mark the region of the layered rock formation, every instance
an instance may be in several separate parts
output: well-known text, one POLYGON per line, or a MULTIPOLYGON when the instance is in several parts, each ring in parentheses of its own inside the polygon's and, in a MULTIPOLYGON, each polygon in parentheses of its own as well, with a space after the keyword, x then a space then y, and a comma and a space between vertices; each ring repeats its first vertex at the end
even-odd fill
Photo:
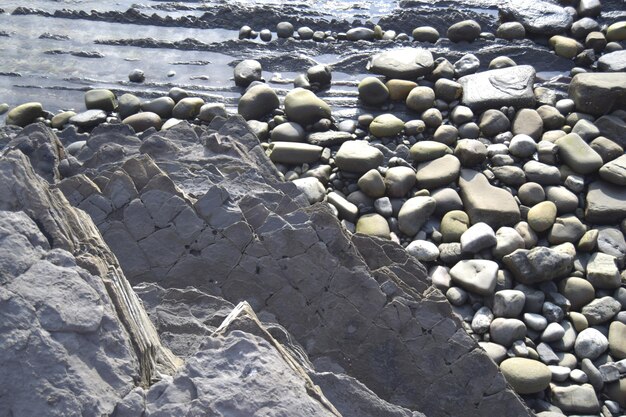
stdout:
MULTIPOLYGON (((65 404, 54 403, 42 392, 40 402, 30 400, 31 410, 49 414, 52 409, 71 414, 79 406, 88 414, 115 412, 114 416, 186 412, 223 413, 268 410, 266 415, 416 415, 417 410, 431 416, 530 415, 484 351, 467 334, 442 294, 428 284, 425 269, 398 244, 378 238, 347 234, 326 204, 310 204, 294 185, 280 182, 258 141, 241 118, 215 119, 208 128, 181 124, 169 130, 140 138, 121 125, 102 125, 91 133, 75 160, 65 152, 60 142, 71 143, 72 134, 65 132, 60 141, 43 125, 32 125, 18 135, 7 129, 11 141, 2 155, 2 207, 12 228, 4 226, 12 240, 28 241, 19 259, 9 263, 24 266, 10 277, 2 288, 22 292, 24 299, 40 297, 59 318, 39 325, 45 336, 85 338, 103 353, 83 359, 80 364, 94 370, 102 363, 103 388, 66 376, 62 370, 46 367, 46 378, 54 385, 73 383, 78 391, 65 404), (47 291, 40 292, 42 275, 25 265, 35 259, 35 266, 56 275, 71 274, 74 286, 69 289, 52 280, 47 291), (158 340, 124 275, 136 287, 163 341, 158 340), (110 395, 99 400, 99 412, 89 406, 104 388, 110 395), (239 306, 221 328, 215 329, 241 300, 250 304, 239 306), (232 326, 234 315, 254 324, 232 326), (262 325, 253 317, 253 309, 266 324, 262 325), (23 277, 34 284, 17 286, 23 277), (62 304, 68 296, 81 302, 62 304), (257 391, 241 395, 253 385, 257 391)), ((44 352, 21 351, 13 344, 3 347, 3 357, 39 358, 44 352)), ((69 344, 59 357, 74 361, 79 342, 69 344)), ((7 409, 19 416, 19 396, 9 395, 7 409)), ((10 323, 10 332, 19 332, 22 325, 10 323)), ((40 378, 43 368, 24 378, 40 378)), ((82 370, 77 363, 68 368, 82 370)))

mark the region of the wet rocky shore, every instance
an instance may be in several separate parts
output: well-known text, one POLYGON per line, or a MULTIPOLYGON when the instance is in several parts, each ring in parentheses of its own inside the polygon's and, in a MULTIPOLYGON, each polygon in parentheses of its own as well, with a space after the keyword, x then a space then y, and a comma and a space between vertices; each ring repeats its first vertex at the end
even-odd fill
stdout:
POLYGON ((226 2, 160 2, 103 8, 85 3, 62 8, 52 1, 3 5, 0 74, 0 242, 0 310, 6 318, 0 348, 0 416, 63 415, 158 416, 162 415, 253 416, 621 416, 626 412, 626 6, 621 1, 407 2, 238 4, 226 2))

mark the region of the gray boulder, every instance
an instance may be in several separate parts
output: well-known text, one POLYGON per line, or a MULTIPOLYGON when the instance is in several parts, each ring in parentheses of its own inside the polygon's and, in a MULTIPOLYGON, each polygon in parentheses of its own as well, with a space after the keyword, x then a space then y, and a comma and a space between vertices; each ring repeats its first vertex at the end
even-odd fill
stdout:
POLYGON ((491 70, 462 77, 457 81, 463 86, 463 94, 461 102, 475 111, 491 108, 499 108, 503 106, 526 107, 532 107, 536 101, 533 91, 533 85, 535 77, 535 71, 533 67, 528 65, 520 65, 513 67, 491 70))
POLYGON ((509 0, 499 7, 500 14, 507 20, 512 20, 522 23, 527 32, 539 35, 556 35, 567 31, 573 23, 573 16, 562 7, 556 4, 546 1, 541 0, 537 1, 533 0, 509 0))

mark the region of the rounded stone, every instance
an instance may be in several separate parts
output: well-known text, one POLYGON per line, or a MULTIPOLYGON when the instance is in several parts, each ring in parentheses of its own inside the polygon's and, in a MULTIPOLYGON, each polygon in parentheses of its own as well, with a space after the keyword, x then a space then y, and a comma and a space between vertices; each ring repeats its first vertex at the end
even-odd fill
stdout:
POLYGON ((284 98, 285 113, 290 120, 305 126, 311 125, 319 120, 324 118, 331 119, 331 110, 328 104, 323 100, 319 98, 312 92, 308 90, 300 88, 296 88, 288 93, 284 98))
POLYGON ((386 187, 384 179, 380 173, 377 169, 371 169, 360 177, 357 184, 360 190, 364 192, 367 195, 372 198, 379 198, 385 196, 386 187))
POLYGON ((172 117, 183 120, 193 119, 199 114, 201 107, 205 104, 204 100, 198 97, 188 97, 181 100, 176 104, 172 110, 172 117))
POLYGON ((265 42, 267 42, 271 41, 272 37, 272 34, 270 30, 268 29, 262 29, 259 35, 261 40, 265 42))
POLYGON ((523 134, 531 137, 537 141, 540 139, 543 132, 543 120, 537 111, 533 109, 520 109, 515 115, 511 128, 512 133, 515 135, 523 134))
POLYGON ((559 290, 561 294, 567 298, 570 301, 572 310, 579 310, 595 298, 595 290, 591 283, 585 279, 577 277, 568 277, 559 282, 559 290))
POLYGON ((398 227, 401 232, 408 236, 413 236, 417 234, 435 210, 436 203, 433 198, 424 196, 419 196, 408 199, 402 206, 398 214, 398 227))
POLYGON ((388 113, 377 116, 372 122, 369 127, 371 134, 377 137, 392 137, 397 135, 403 131, 404 127, 404 122, 393 114, 388 113))
POLYGON ((442 238, 443 242, 459 242, 462 235, 469 228, 470 222, 469 216, 465 212, 458 210, 454 210, 445 214, 441 220, 440 231, 442 234, 442 238))
POLYGON ((440 36, 438 31, 434 27, 426 26, 416 27, 412 32, 412 35, 415 41, 422 42, 436 43, 440 36))
POLYGON ((108 112, 113 111, 117 108, 117 103, 115 95, 112 91, 105 89, 94 89, 86 92, 84 97, 85 105, 88 110, 95 109, 103 110, 108 112))
POLYGON ((261 63, 255 60, 247 59, 243 60, 236 65, 233 72, 234 74, 234 80, 236 85, 242 87, 246 87, 255 81, 262 81, 262 68, 261 63))
POLYGON ((609 42, 620 42, 626 40, 626 21, 619 21, 610 25, 607 29, 606 33, 606 37, 609 42))
MULTIPOLYGON (((162 118, 167 118, 171 117, 173 108, 175 107, 176 103, 171 97, 160 97, 142 104, 141 107, 143 111, 155 113, 162 118)), ((120 107, 122 102, 122 98, 120 98, 120 107)))
POLYGON ((389 92, 389 98, 393 101, 405 101, 410 91, 416 87, 417 83, 408 80, 396 79, 392 79, 384 83, 389 92))
POLYGON ((357 173, 364 173, 370 170, 379 167, 384 162, 384 154, 378 149, 370 145, 365 141, 357 140, 355 141, 347 141, 342 144, 335 156, 335 163, 340 170, 357 173))
POLYGON ((457 141, 454 151, 454 155, 458 158, 462 166, 467 167, 474 167, 481 164, 486 160, 488 153, 487 148, 481 141, 473 139, 462 139, 457 141))
POLYGON ((526 336, 526 325, 521 320, 510 318, 495 318, 490 325, 490 333, 492 341, 507 347, 511 346, 516 340, 523 340, 526 336))
POLYGON ((552 201, 543 201, 533 206, 529 211, 527 215, 527 221, 531 228, 537 232, 543 232, 549 229, 555 223, 557 212, 557 207, 552 201))
POLYGON ((609 328, 609 334, 608 339, 610 352, 612 357, 618 360, 626 359, 626 324, 622 323, 618 321, 613 321, 609 328))
POLYGON ((601 355, 609 348, 609 342, 605 336, 601 332, 594 328, 587 328, 580 332, 576 338, 574 349, 578 358, 580 359, 587 358, 593 360, 597 359, 601 355))
POLYGON ((138 83, 142 83, 145 79, 145 74, 143 70, 139 69, 134 69, 129 73, 128 77, 130 82, 138 83))
POLYGON ((29 102, 17 106, 8 112, 5 123, 8 125, 14 125, 24 127, 29 124, 34 122, 38 118, 44 115, 42 104, 37 102, 29 102))
POLYGON ((279 22, 276 27, 276 31, 278 39, 279 38, 288 38, 293 36, 294 32, 294 26, 289 22, 279 22))
POLYGON ((509 150, 510 154, 519 158, 528 158, 532 156, 537 150, 537 145, 534 139, 528 135, 524 134, 516 134, 511 140, 509 146, 509 150))
POLYGON ((378 214, 365 214, 360 217, 357 222, 356 227, 356 232, 368 235, 373 236, 389 239, 390 235, 390 231, 388 223, 386 219, 382 216, 378 214))
POLYGON ((437 246, 433 243, 429 241, 423 240, 413 240, 406 248, 407 252, 413 256, 421 262, 431 262, 436 261, 439 255, 439 250, 437 246))
POLYGON ((224 104, 220 103, 206 103, 201 107, 197 118, 204 122, 210 122, 216 117, 220 117, 224 118, 228 117, 228 115, 224 104))
POLYGON ((530 359, 517 357, 504 360, 500 365, 500 370, 511 387, 519 394, 531 394, 543 391, 549 386, 552 376, 550 369, 544 364, 538 361, 530 359))
POLYGON ((466 20, 454 24, 449 27, 447 32, 447 36, 452 42, 456 42, 465 41, 470 42, 474 40, 480 36, 481 31, 481 27, 476 21, 472 20, 466 20))
POLYGON ((397 167, 392 167, 387 170, 384 181, 386 186, 386 195, 391 198, 400 198, 405 196, 413 187, 417 181, 414 170, 408 167, 402 166, 395 166, 397 167))
POLYGON ((492 137, 504 132, 508 131, 510 128, 510 122, 506 115, 500 111, 494 109, 490 109, 485 111, 481 117, 479 124, 479 126, 483 134, 487 137, 492 137))
POLYGON ((494 295, 493 304, 493 312, 496 317, 515 318, 521 314, 523 310, 525 302, 525 295, 522 291, 516 290, 503 290, 497 291, 494 295))
POLYGON ((142 112, 129 116, 122 121, 122 123, 131 126, 135 132, 139 133, 153 127, 157 130, 161 129, 162 121, 160 116, 155 113, 149 112, 142 112))
POLYGON ((54 116, 51 120, 51 127, 59 129, 63 128, 69 121, 72 117, 76 115, 76 113, 72 111, 64 111, 54 116))
POLYGON ((451 153, 450 148, 446 145, 442 143, 433 141, 420 141, 411 147, 410 152, 411 159, 416 162, 423 162, 433 160, 441 157, 447 154, 451 153))
POLYGON ((582 45, 574 39, 560 35, 555 35, 550 38, 549 42, 551 46, 554 50, 556 55, 569 59, 576 57, 583 49, 582 45))
POLYGON ((122 119, 139 112, 141 108, 141 102, 139 98, 132 94, 126 93, 121 96, 118 101, 118 110, 119 114, 122 119))
POLYGON ((258 120, 272 112, 279 107, 280 103, 279 99, 275 91, 270 87, 264 84, 259 84, 248 89, 240 99, 238 105, 238 113, 246 120, 258 120))
POLYGON ((281 124, 277 126, 272 130, 270 135, 272 142, 280 141, 291 142, 303 142, 305 138, 306 133, 304 129, 298 123, 292 122, 287 122, 281 124))
POLYGON ((420 113, 434 106, 435 94, 434 90, 429 87, 419 86, 411 90, 407 97, 406 102, 406 106, 410 109, 420 113))
POLYGON ((496 31, 496 37, 508 40, 520 39, 524 39, 526 34, 525 28, 521 23, 517 22, 505 22, 498 27, 496 31))
POLYGON ((359 82, 358 89, 359 99, 366 104, 376 106, 383 104, 389 99, 390 95, 388 87, 379 79, 375 77, 366 77, 359 82))

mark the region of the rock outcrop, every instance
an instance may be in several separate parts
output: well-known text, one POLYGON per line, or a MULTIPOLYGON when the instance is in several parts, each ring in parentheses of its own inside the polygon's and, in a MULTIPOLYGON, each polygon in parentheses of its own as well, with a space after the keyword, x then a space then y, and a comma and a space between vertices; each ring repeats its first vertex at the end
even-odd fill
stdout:
MULTIPOLYGON (((30 175, 1 182, 24 184, 18 192, 3 189, 4 209, 28 211, 33 202, 27 199, 39 189, 25 185, 38 184, 56 199, 47 206, 39 202, 40 215, 30 214, 52 243, 79 257, 92 252, 89 272, 107 283, 113 279, 104 272, 114 270, 118 287, 134 282, 166 346, 186 361, 175 374, 179 362, 158 339, 152 339, 151 362, 158 371, 158 359, 165 363, 161 374, 173 374, 148 388, 128 382, 117 395, 116 416, 132 415, 145 407, 145 416, 168 409, 182 413, 217 404, 213 389, 197 390, 207 382, 204 373, 233 359, 245 375, 262 356, 268 359, 254 376, 260 390, 267 388, 269 372, 285 372, 291 376, 275 384, 284 410, 297 405, 310 411, 307 415, 417 415, 417 410, 431 416, 532 415, 509 388, 495 364, 466 332, 441 292, 429 286, 425 269, 400 246, 390 241, 361 235, 348 236, 326 204, 310 204, 294 184, 280 182, 277 173, 244 120, 237 117, 226 120, 216 117, 208 128, 182 123, 166 131, 133 136, 123 126, 103 125, 93 132, 76 156, 81 168, 50 186, 32 172, 26 157, 17 150, 6 151, 1 161, 8 176, 19 166, 30 175), (214 333, 219 321, 242 300, 251 307, 235 309, 252 318, 253 309, 266 324, 279 343, 249 329, 214 333), (234 356, 234 345, 251 350, 249 367, 234 356), (74 213, 72 227, 62 227, 65 213, 74 213), (315 390, 299 368, 305 369, 322 390, 315 390), (345 399, 354 394, 364 401, 360 408, 345 399), (108 251, 93 222, 113 253, 108 251), (68 206, 68 202, 92 216, 68 206)), ((120 306, 130 302, 116 297, 113 284, 107 285, 111 315, 128 334, 127 346, 133 346, 138 338, 120 306)), ((235 395, 241 384, 224 374, 222 382, 231 390, 223 395, 227 404, 241 403, 242 411, 262 406, 255 398, 243 399, 235 395)), ((129 362, 135 357, 137 374, 145 362, 128 347, 129 362)), ((153 326, 139 321, 138 327, 155 336, 153 326)), ((50 133, 42 124, 33 128, 33 132, 50 133)), ((137 306, 134 292, 124 294, 137 306)), ((138 317, 146 318, 144 309, 137 309, 138 317)))

